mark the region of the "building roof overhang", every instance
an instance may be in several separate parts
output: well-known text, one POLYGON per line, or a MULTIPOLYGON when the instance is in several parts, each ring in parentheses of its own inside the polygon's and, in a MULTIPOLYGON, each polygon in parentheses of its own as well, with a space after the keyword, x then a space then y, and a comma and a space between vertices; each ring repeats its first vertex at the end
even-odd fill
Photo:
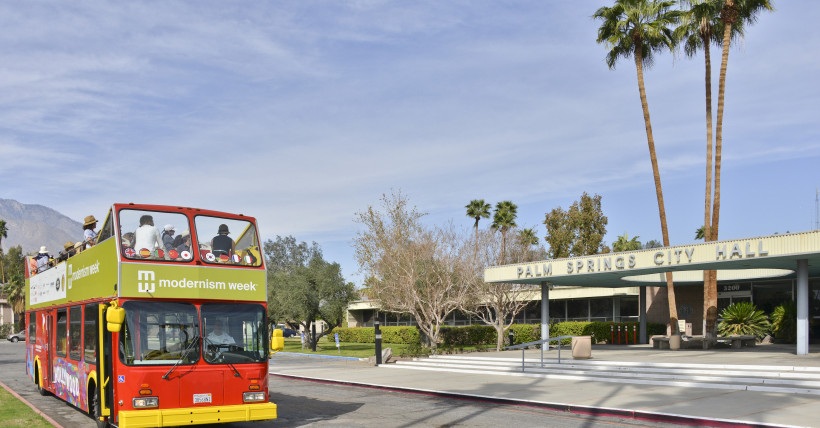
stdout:
POLYGON ((515 264, 487 268, 484 272, 485 282, 536 284, 544 282, 556 285, 566 285, 592 287, 666 286, 665 272, 672 272, 675 284, 702 284, 704 270, 718 270, 718 281, 741 281, 778 278, 794 278, 798 260, 807 259, 809 276, 820 276, 820 231, 806 232, 676 246, 515 264))

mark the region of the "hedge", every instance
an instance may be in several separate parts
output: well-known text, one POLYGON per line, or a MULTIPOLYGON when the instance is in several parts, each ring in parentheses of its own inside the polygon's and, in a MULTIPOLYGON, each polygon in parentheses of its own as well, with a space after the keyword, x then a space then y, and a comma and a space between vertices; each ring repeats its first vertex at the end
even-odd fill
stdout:
MULTIPOLYGON (((611 326, 615 325, 615 335, 617 343, 617 331, 618 325, 625 326, 631 340, 633 325, 636 331, 639 327, 637 322, 614 323, 610 322, 596 322, 570 321, 550 324, 550 337, 565 335, 580 336, 587 336, 594 335, 596 343, 605 343, 610 341, 611 335, 611 326)), ((441 334, 442 345, 454 347, 476 345, 495 345, 497 340, 497 334, 494 326, 482 325, 472 325, 461 327, 442 327, 441 334)), ((397 344, 420 344, 420 333, 418 328, 413 326, 389 327, 381 327, 382 342, 397 344)), ((370 327, 358 327, 350 328, 338 327, 333 329, 333 333, 338 333, 340 342, 375 343, 374 329, 370 327)), ((513 324, 508 332, 513 332, 514 344, 519 344, 540 340, 540 324, 513 324)), ((659 323, 647 323, 647 336, 666 334, 666 324, 659 323)), ((565 339, 564 343, 569 343, 569 339, 565 339)))

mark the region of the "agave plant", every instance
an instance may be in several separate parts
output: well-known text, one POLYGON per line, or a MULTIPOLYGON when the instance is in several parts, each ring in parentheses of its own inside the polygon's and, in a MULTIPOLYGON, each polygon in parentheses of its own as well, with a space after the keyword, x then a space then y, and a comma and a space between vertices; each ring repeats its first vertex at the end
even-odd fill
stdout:
POLYGON ((758 310, 751 302, 738 302, 726 308, 721 312, 720 317, 724 320, 719 323, 718 328, 719 334, 723 336, 734 335, 753 335, 759 337, 765 336, 769 330, 770 326, 768 318, 762 310, 758 310))
POLYGON ((794 302, 788 302, 776 307, 771 314, 772 330, 775 339, 781 342, 788 343, 796 343, 796 306, 794 302))

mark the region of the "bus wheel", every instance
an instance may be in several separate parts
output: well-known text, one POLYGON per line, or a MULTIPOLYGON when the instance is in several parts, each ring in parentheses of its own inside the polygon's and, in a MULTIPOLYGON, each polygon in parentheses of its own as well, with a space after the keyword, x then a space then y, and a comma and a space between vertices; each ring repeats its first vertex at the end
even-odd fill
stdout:
POLYGON ((100 391, 95 388, 94 396, 90 406, 89 412, 94 419, 98 428, 109 428, 108 420, 100 420, 101 410, 101 402, 99 392, 100 391))
POLYGON ((39 368, 38 368, 36 369, 35 370, 35 377, 34 379, 35 383, 38 393, 42 396, 47 396, 48 392, 45 388, 41 387, 40 383, 39 368))

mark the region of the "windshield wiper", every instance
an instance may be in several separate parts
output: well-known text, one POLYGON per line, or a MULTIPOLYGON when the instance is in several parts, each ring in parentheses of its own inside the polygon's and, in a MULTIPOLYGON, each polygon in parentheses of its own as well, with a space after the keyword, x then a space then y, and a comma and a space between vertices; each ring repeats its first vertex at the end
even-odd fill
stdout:
POLYGON ((191 342, 185 349, 180 357, 177 361, 166 374, 161 377, 166 380, 168 377, 176 368, 182 361, 186 359, 186 358, 190 352, 199 341, 201 338, 196 336, 191 342))
MULTIPOLYGON (((228 361, 224 359, 224 354, 222 354, 223 360, 223 362, 231 367, 235 374, 233 375, 236 377, 241 377, 240 373, 238 371, 233 364, 228 361)), ((210 345, 210 346, 214 346, 217 350, 218 353, 219 346, 206 337, 204 339, 206 347, 210 345)))

